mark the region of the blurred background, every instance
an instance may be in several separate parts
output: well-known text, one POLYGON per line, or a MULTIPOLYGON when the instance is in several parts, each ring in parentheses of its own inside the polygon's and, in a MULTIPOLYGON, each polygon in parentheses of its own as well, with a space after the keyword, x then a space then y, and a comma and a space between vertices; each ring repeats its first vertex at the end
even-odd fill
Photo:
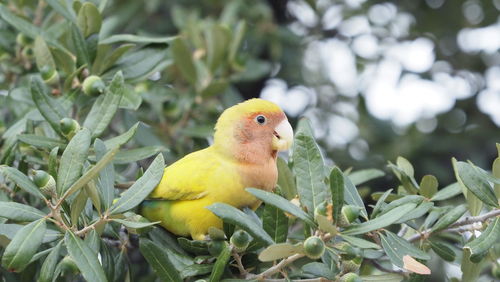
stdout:
MULTIPOLYGON (((120 29, 124 32, 170 35, 180 33, 196 43, 195 32, 208 22, 217 21, 230 25, 240 20, 246 20, 246 29, 238 59, 244 70, 230 77, 230 83, 221 88, 220 94, 204 99, 201 105, 205 114, 195 109, 181 130, 190 137, 203 137, 208 135, 217 115, 224 107, 244 98, 259 97, 273 101, 282 106, 294 124, 301 115, 309 118, 328 161, 344 168, 384 167, 388 159, 394 161, 398 155, 406 157, 416 166, 416 177, 433 172, 443 184, 451 182, 453 178, 450 160, 453 155, 462 160, 469 159, 481 167, 489 168, 496 153, 495 142, 500 142, 500 43, 499 0, 483 0, 369 1, 357 0, 335 1, 326 0, 314 1, 281 0, 277 1, 163 1, 151 0, 146 2, 132 1, 116 1, 110 12, 127 15, 108 19, 116 21, 108 26, 109 30, 120 29)), ((151 106, 166 117, 149 117, 164 119, 181 119, 184 105, 179 99, 196 108, 196 95, 182 94, 173 70, 155 78, 154 85, 147 87, 163 93, 160 105, 157 96, 143 95, 146 101, 152 97, 151 106)), ((179 152, 206 145, 205 140, 199 140, 179 152)))
MULTIPOLYGON (((161 145, 170 150, 166 158, 171 162, 192 151, 207 146, 217 117, 226 108, 244 99, 259 97, 273 101, 283 107, 294 125, 301 116, 308 117, 329 165, 338 164, 342 169, 383 168, 401 154, 416 166, 416 179, 432 172, 444 186, 454 180, 450 160, 453 155, 460 160, 469 159, 481 167, 489 169, 496 154, 495 142, 500 142, 500 0, 422 0, 374 1, 354 0, 338 1, 266 0, 240 1, 205 0, 159 1, 110 0, 105 3, 103 26, 99 35, 100 39, 121 33, 158 36, 182 35, 189 49, 198 75, 195 82, 187 76, 183 62, 172 56, 172 47, 165 51, 154 44, 147 45, 136 67, 124 69, 126 79, 139 95, 132 96, 130 109, 136 110, 120 116, 126 125, 115 123, 117 133, 140 120, 149 126, 142 126, 137 145, 161 145), (226 63, 212 64, 217 57, 229 58, 226 63), (140 62, 152 68, 140 73, 140 62)), ((0 93, 5 95, 15 82, 10 78, 20 63, 5 61, 0 68, 10 71, 0 75, 0 93)), ((18 103, 2 110, 6 120, 0 122, 0 133, 23 113, 23 108, 18 103)), ((391 179, 382 179, 378 186, 382 190, 389 188, 391 179)), ((5 29, 0 47, 9 49, 6 39, 10 36, 5 29)), ((130 64, 131 56, 118 62, 130 64)))

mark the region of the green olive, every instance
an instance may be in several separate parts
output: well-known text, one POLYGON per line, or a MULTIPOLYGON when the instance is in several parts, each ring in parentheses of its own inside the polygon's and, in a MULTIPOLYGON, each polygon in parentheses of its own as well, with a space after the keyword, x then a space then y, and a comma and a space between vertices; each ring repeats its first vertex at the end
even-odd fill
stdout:
POLYGON ((325 245, 322 239, 316 236, 312 236, 308 238, 307 238, 304 243, 303 245, 305 254, 310 258, 315 259, 320 258, 323 254, 325 250, 325 245))
POLYGON ((251 241, 251 237, 250 236, 246 231, 242 230, 236 230, 238 231, 234 232, 230 239, 230 243, 234 246, 236 251, 239 252, 243 252, 249 245, 251 241))
POLYGON ((92 96, 97 96, 103 93, 105 89, 105 85, 101 78, 98 76, 93 75, 88 77, 83 81, 83 83, 82 88, 84 93, 87 95, 92 96))

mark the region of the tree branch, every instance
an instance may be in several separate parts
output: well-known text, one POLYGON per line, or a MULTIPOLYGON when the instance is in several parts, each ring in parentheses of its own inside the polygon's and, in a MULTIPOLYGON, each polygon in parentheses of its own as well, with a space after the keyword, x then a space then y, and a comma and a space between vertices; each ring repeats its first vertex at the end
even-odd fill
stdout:
MULTIPOLYGON (((456 232, 465 231, 469 229, 464 230, 460 228, 455 227, 459 227, 472 224, 478 222, 483 222, 490 218, 497 217, 495 216, 500 216, 500 209, 495 209, 491 211, 482 215, 471 217, 467 217, 463 219, 458 221, 447 228, 439 231, 433 232, 432 233, 437 233, 445 231, 454 231, 456 232)), ((431 232, 431 228, 424 231, 414 235, 407 239, 409 242, 413 242, 423 238, 426 238, 430 236, 431 232)))
POLYGON ((299 259, 305 256, 304 254, 295 254, 293 255, 280 261, 279 263, 263 272, 257 275, 248 275, 251 276, 246 278, 249 278, 259 280, 263 280, 268 276, 270 276, 278 272, 284 267, 298 259, 299 259))

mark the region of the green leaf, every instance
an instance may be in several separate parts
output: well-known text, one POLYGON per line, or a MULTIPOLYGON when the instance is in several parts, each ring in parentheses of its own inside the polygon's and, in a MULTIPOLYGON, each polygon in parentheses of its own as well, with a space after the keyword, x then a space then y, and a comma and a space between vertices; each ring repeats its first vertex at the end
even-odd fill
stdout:
POLYGON ((431 232, 435 232, 443 229, 456 222, 467 210, 467 205, 466 207, 465 203, 454 208, 441 217, 431 229, 431 232))
POLYGON ((362 199, 358 192, 357 188, 354 185, 346 175, 344 175, 344 198, 346 203, 361 208, 361 215, 366 218, 368 218, 368 215, 362 199))
POLYGON ((77 25, 73 24, 71 24, 71 37, 76 53, 78 66, 87 65, 87 66, 91 66, 89 51, 87 47, 87 44, 83 35, 77 25))
POLYGON ((337 234, 337 229, 327 217, 320 214, 315 214, 315 220, 318 224, 319 229, 325 232, 327 232, 333 235, 337 234))
POLYGON ((297 191, 293 174, 285 160, 281 159, 283 158, 278 157, 277 160, 278 175, 278 179, 277 183, 280 188, 280 190, 284 197, 289 200, 293 199, 297 194, 297 191))
POLYGON ((102 23, 102 18, 98 9, 93 3, 89 2, 85 2, 82 6, 78 12, 77 20, 77 24, 84 36, 86 38, 93 34, 99 33, 102 23))
POLYGON ((444 244, 433 240, 428 240, 429 243, 433 251, 440 257, 444 260, 446 261, 453 262, 455 259, 455 252, 450 248, 444 244))
POLYGON ((63 148, 67 145, 64 142, 59 139, 52 138, 44 136, 31 134, 22 134, 17 136, 18 140, 22 142, 33 146, 38 148, 51 150, 56 147, 60 147, 63 148))
MULTIPOLYGON (((20 230, 26 225, 16 224, 0 224, 0 235, 4 235, 7 239, 12 240, 15 236, 19 230, 20 230)), ((49 243, 61 238, 61 233, 55 230, 49 229, 47 229, 43 238, 42 243, 49 243)))
POLYGON ((220 281, 223 273, 229 261, 229 259, 231 255, 231 250, 226 242, 223 243, 223 248, 221 252, 218 256, 214 265, 210 276, 208 281, 211 282, 216 282, 220 281))
POLYGON ((260 261, 265 262, 277 260, 283 258, 288 257, 295 254, 300 253, 304 250, 301 244, 295 245, 293 245, 289 243, 280 243, 278 244, 274 244, 269 246, 260 253, 258 257, 260 261))
POLYGON ((5 177, 9 179, 13 182, 19 187, 30 194, 33 195, 38 198, 43 199, 45 198, 42 194, 37 186, 24 174, 18 170, 12 167, 0 166, 0 172, 2 172, 5 176, 5 177))
POLYGON ((409 213, 400 218, 396 223, 402 223, 406 222, 410 220, 416 219, 422 216, 428 212, 434 205, 434 203, 425 201, 421 203, 420 203, 415 210, 411 213, 409 213))
POLYGON ((127 227, 137 229, 143 228, 147 227, 152 226, 159 223, 160 222, 140 222, 127 220, 117 219, 115 219, 111 220, 119 223, 127 227))
POLYGON ((258 189, 252 188, 247 188, 246 191, 250 193, 267 204, 272 205, 303 220, 305 222, 311 226, 317 226, 314 222, 312 217, 306 213, 301 209, 287 200, 273 193, 272 193, 258 189))
POLYGON ((197 73, 192 56, 191 52, 183 38, 177 37, 172 41, 171 50, 174 61, 176 65, 179 69, 182 75, 191 85, 195 85, 197 81, 197 73))
POLYGON ((483 267, 479 267, 477 263, 471 262, 470 257, 471 257, 470 250, 468 249, 464 249, 462 257, 461 265, 461 269, 462 273, 461 281, 477 281, 483 267))
POLYGON ((118 72, 114 77, 110 84, 106 89, 105 94, 98 97, 87 116, 83 124, 83 126, 91 130, 93 138, 100 136, 108 126, 115 114, 118 108, 119 104, 124 92, 124 79, 122 73, 118 72))
POLYGON ((138 109, 142 102, 142 98, 141 94, 136 92, 131 86, 126 86, 124 90, 124 93, 119 105, 119 108, 124 109, 134 110, 134 111, 138 109))
POLYGON ((35 38, 34 45, 34 51, 36 63, 38 70, 41 71, 43 67, 48 66, 51 70, 56 70, 56 65, 53 57, 47 44, 43 38, 39 35, 35 38))
POLYGON ((14 202, 8 202, 0 201, 0 216, 12 220, 22 222, 29 222, 37 220, 42 218, 46 216, 46 214, 39 210, 33 207, 26 205, 14 202))
POLYGON ((41 114, 56 132, 60 134, 60 130, 59 125, 60 120, 66 117, 65 111, 59 103, 47 95, 45 85, 39 77, 33 76, 30 83, 31 95, 33 100, 37 108, 41 114))
POLYGON ((414 177, 414 171, 413 167, 409 161, 402 157, 397 157, 397 166, 389 163, 388 167, 390 167, 401 182, 406 190, 409 194, 416 194, 419 188, 414 177))
POLYGON ((137 45, 133 44, 124 44, 113 50, 114 51, 108 52, 111 46, 103 43, 100 41, 97 49, 97 53, 96 58, 94 62, 93 69, 93 73, 100 74, 105 71, 109 69, 114 64, 126 53, 137 45))
POLYGON ((351 235, 355 235, 362 234, 378 229, 385 227, 394 223, 406 214, 411 211, 416 207, 416 203, 408 203, 401 206, 395 208, 384 214, 379 216, 374 219, 364 222, 360 224, 352 225, 344 230, 341 234, 351 235))
POLYGON ((153 161, 149 167, 146 171, 128 190, 121 194, 121 197, 114 203, 110 209, 109 214, 115 214, 122 213, 135 207, 143 201, 150 193, 156 186, 160 181, 163 175, 164 167, 165 166, 163 156, 162 154, 159 154, 153 161))
POLYGON ((456 183, 451 184, 440 190, 429 200, 433 201, 440 201, 449 199, 461 193, 461 188, 459 183, 455 182, 456 183))
POLYGON ((208 242, 206 241, 189 240, 187 239, 182 237, 178 237, 177 240, 179 244, 183 249, 187 251, 195 254, 199 254, 203 255, 208 254, 208 251, 207 247, 208 242))
POLYGON ((172 64, 172 60, 167 59, 167 54, 165 48, 151 47, 147 47, 134 52, 130 52, 121 58, 114 67, 109 70, 103 75, 103 79, 107 79, 110 75, 114 75, 117 71, 122 71, 125 79, 129 81, 136 82, 145 79, 155 72, 160 71, 172 64))
POLYGON ((224 221, 238 226, 246 231, 250 234, 256 239, 268 245, 275 243, 273 240, 260 225, 259 225, 248 215, 244 213, 240 210, 236 208, 226 204, 222 203, 216 203, 206 207, 224 221))
POLYGON ((364 249, 380 249, 380 246, 372 242, 356 237, 346 235, 342 234, 343 235, 340 235, 342 239, 349 243, 355 247, 361 248, 364 249))
POLYGON ((64 239, 66 246, 68 252, 70 256, 75 262, 77 266, 81 272, 84 278, 88 281, 93 281, 98 282, 103 281, 107 281, 105 274, 96 254, 85 242, 73 233, 71 231, 67 231, 64 239))
POLYGON ((115 275, 115 269, 117 262, 115 262, 115 257, 114 259, 113 253, 108 245, 103 240, 99 240, 100 242, 100 248, 101 264, 105 273, 106 277, 109 281, 114 281, 115 275))
POLYGON ((85 190, 83 190, 79 192, 71 203, 71 208, 70 217, 72 225, 77 226, 79 218, 86 205, 87 201, 89 198, 85 190))
POLYGON ((0 5, 0 15, 5 21, 24 34, 33 39, 35 39, 37 35, 41 34, 41 30, 37 27, 31 23, 24 19, 12 13, 5 5, 1 4, 0 5))
POLYGON ((80 176, 82 171, 84 162, 85 162, 90 145, 91 139, 90 132, 87 128, 83 128, 75 134, 75 135, 70 141, 62 155, 60 161, 57 178, 57 191, 60 196, 67 191, 80 176))
MULTIPOLYGON (((100 189, 99 191, 101 195, 103 206, 106 211, 111 205, 115 195, 114 183, 115 179, 115 175, 113 163, 110 161, 99 173, 98 181, 100 189)), ((94 143, 94 150, 96 154, 96 159, 99 163, 106 155, 107 147, 100 139, 96 139, 94 143)), ((120 146, 120 144, 111 144, 113 145, 120 146)))
POLYGON ((49 155, 48 166, 48 173, 54 177, 55 178, 57 178, 57 167, 58 157, 59 147, 56 147, 52 149, 49 155))
POLYGON ((185 279, 186 278, 211 273, 214 267, 214 264, 194 264, 192 265, 187 266, 180 272, 180 276, 185 279))
POLYGON ((379 178, 384 176, 386 174, 382 171, 377 169, 363 169, 365 170, 361 170, 350 173, 348 176, 352 183, 356 186, 363 183, 367 182, 373 179, 379 178))
POLYGON ((385 200, 389 195, 392 191, 392 189, 388 189, 390 190, 385 191, 379 199, 378 199, 376 204, 375 207, 374 207, 371 215, 370 218, 374 218, 382 209, 385 205, 385 200))
POLYGON ((55 65, 69 76, 70 75, 75 71, 76 65, 76 60, 75 56, 68 51, 58 48, 50 48, 50 50, 53 56, 55 63, 55 65))
POLYGON ((391 210, 404 204, 410 203, 414 203, 418 205, 424 200, 424 196, 414 195, 406 195, 399 199, 393 201, 387 205, 382 209, 381 214, 383 214, 391 210))
POLYGON ((135 134, 140 123, 138 122, 135 124, 128 130, 124 133, 118 136, 109 139, 105 141, 104 140, 104 144, 107 148, 111 148, 120 146, 128 142, 135 134))
POLYGON ((479 237, 466 244, 464 248, 470 250, 471 256, 481 255, 488 251, 493 245, 499 241, 500 237, 500 217, 496 217, 481 234, 479 237))
POLYGON ((420 194, 425 197, 429 199, 433 197, 437 192, 438 188, 438 181, 435 176, 431 175, 425 175, 422 179, 420 185, 420 194))
POLYGON ((142 147, 125 151, 120 151, 116 156, 114 162, 116 164, 127 164, 148 158, 152 156, 161 152, 167 151, 167 149, 162 146, 144 146, 146 147, 142 147))
POLYGON ((330 187, 332 199, 333 211, 333 218, 336 224, 338 223, 341 216, 341 212, 344 201, 344 176, 338 167, 335 167, 332 171, 330 175, 330 187))
POLYGON ((213 24, 205 30, 205 37, 207 45, 207 65, 211 72, 214 72, 223 60, 226 53, 226 48, 229 44, 230 38, 230 31, 227 27, 217 24, 213 24))
POLYGON ((279 243, 285 242, 287 237, 288 231, 288 219, 282 211, 276 207, 272 205, 265 205, 262 216, 263 227, 266 232, 270 235, 274 242, 279 243))
POLYGON ((229 62, 234 63, 235 63, 238 50, 239 49, 245 33, 246 29, 246 24, 244 20, 240 20, 237 25, 233 33, 232 39, 229 48, 229 53, 228 58, 229 62))
POLYGON ((20 229, 10 243, 6 247, 2 257, 2 266, 10 271, 20 272, 26 267, 40 246, 46 230, 46 223, 44 218, 32 222, 20 229))
POLYGON ((135 43, 142 43, 146 44, 157 43, 161 43, 168 44, 177 38, 177 36, 163 37, 157 37, 141 36, 130 34, 116 34, 102 40, 100 40, 100 44, 112 44, 120 42, 135 43))
POLYGON ((481 175, 479 171, 472 166, 470 164, 453 159, 454 167, 456 170, 458 176, 468 190, 470 191, 485 204, 495 207, 499 206, 496 196, 493 191, 491 186, 485 178, 481 175))
POLYGON ((60 252, 63 240, 60 240, 58 244, 51 250, 49 254, 45 259, 41 267, 39 276, 37 281, 40 282, 52 282, 55 271, 56 266, 60 255, 60 252))
POLYGON ((425 252, 417 248, 406 240, 387 230, 385 230, 386 236, 385 238, 387 242, 391 245, 391 248, 393 248, 404 255, 410 255, 411 257, 420 259, 424 260, 428 260, 432 257, 425 252))
POLYGON ((73 10, 68 8, 65 1, 61 0, 46 0, 46 1, 52 8, 54 10, 60 14, 65 18, 71 22, 75 23, 76 21, 76 16, 73 10))
POLYGON ((157 244, 145 238, 141 238, 139 242, 140 251, 145 258, 158 276, 162 281, 171 281, 173 282, 182 280, 178 272, 173 265, 168 256, 157 244))
MULTIPOLYGON (((498 158, 496 158, 492 166, 492 175, 498 179, 500 179, 500 157, 498 158)), ((494 191, 497 198, 498 199, 500 199, 500 184, 494 184, 494 191)))
POLYGON ((305 273, 313 275, 315 277, 323 277, 328 279, 332 281, 334 281, 336 274, 336 273, 331 270, 330 267, 323 263, 317 262, 312 262, 302 266, 302 271, 305 273))
POLYGON ((324 163, 319 148, 314 139, 311 135, 307 135, 303 133, 298 132, 295 137, 294 144, 293 159, 294 163, 293 170, 296 177, 297 189, 300 202, 306 209, 309 214, 313 214, 316 206, 317 206, 327 198, 327 189, 324 180, 324 163))

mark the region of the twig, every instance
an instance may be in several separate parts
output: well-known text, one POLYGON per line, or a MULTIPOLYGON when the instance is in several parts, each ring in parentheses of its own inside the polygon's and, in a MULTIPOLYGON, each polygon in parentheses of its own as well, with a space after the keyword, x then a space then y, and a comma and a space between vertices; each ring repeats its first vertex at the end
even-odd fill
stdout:
POLYGON ((79 236, 84 234, 93 229, 95 229, 96 225, 100 224, 100 223, 108 221, 108 219, 106 215, 105 216, 100 218, 100 219, 93 223, 83 228, 82 229, 75 232, 75 235, 79 236))
POLYGON ((295 254, 291 256, 285 259, 284 259, 274 266, 259 274, 254 276, 255 275, 249 275, 251 276, 246 278, 249 278, 259 280, 263 280, 267 277, 272 275, 278 272, 284 267, 298 259, 299 259, 305 256, 304 254, 295 254))
POLYGON ((236 264, 236 266, 238 269, 241 275, 241 276, 245 277, 248 273, 248 272, 244 267, 241 260, 241 257, 237 251, 233 249, 232 251, 232 255, 235 260, 236 264))
MULTIPOLYGON (((432 232, 433 233, 437 233, 447 231, 463 232, 469 229, 461 230, 463 229, 455 227, 459 227, 472 224, 478 222, 483 222, 490 218, 497 217, 495 216, 500 216, 500 209, 496 209, 482 215, 471 217, 467 217, 463 219, 458 221, 447 228, 439 231, 432 232)), ((418 234, 416 234, 406 240, 410 241, 408 242, 413 242, 422 238, 427 238, 431 235, 431 227, 418 234)))

